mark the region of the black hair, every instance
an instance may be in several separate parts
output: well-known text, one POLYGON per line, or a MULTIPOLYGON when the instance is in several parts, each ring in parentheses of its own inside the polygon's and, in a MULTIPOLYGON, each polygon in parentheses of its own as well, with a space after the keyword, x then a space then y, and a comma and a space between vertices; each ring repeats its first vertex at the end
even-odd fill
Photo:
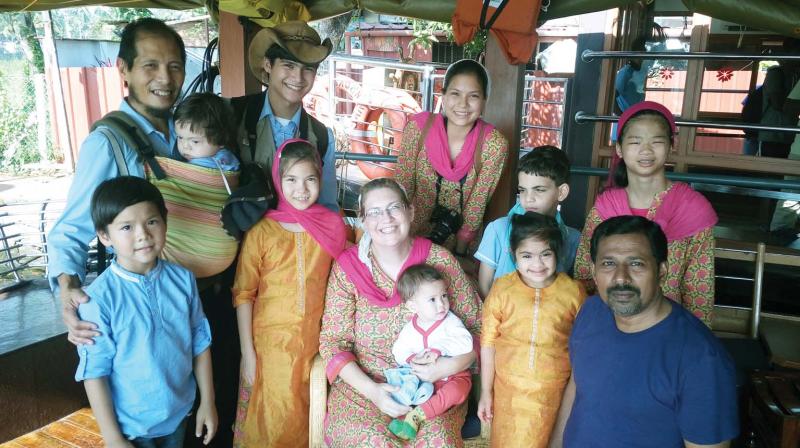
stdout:
POLYGON ((156 206, 162 218, 166 222, 167 210, 163 197, 156 187, 143 178, 132 176, 121 176, 102 182, 93 193, 91 200, 91 216, 96 230, 106 231, 108 226, 126 208, 142 202, 151 202, 156 206))
POLYGON ((514 215, 511 219, 511 226, 510 245, 512 254, 515 254, 518 247, 526 239, 532 238, 545 243, 556 255, 559 260, 562 249, 562 234, 554 217, 549 216, 534 212, 529 211, 522 215, 514 215))
POLYGON ((192 132, 202 132, 211 144, 228 147, 234 147, 236 127, 233 121, 233 112, 229 104, 214 93, 196 93, 191 95, 178 104, 173 116, 175 123, 188 123, 192 132))
POLYGON ((309 142, 304 140, 287 143, 281 152, 279 164, 279 172, 282 177, 292 167, 299 162, 304 161, 312 162, 315 167, 318 176, 321 176, 321 164, 319 150, 309 142))
POLYGON ((464 74, 473 75, 477 80, 482 90, 485 99, 488 95, 488 87, 489 81, 487 71, 481 64, 476 61, 468 59, 464 59, 453 64, 447 69, 444 80, 443 87, 443 92, 447 91, 451 81, 455 76, 464 74))
POLYGON ((308 67, 312 67, 317 68, 320 64, 308 64, 301 61, 294 56, 294 55, 284 48, 277 44, 273 44, 266 50, 265 54, 265 58, 270 61, 270 64, 274 64, 276 59, 281 59, 291 61, 308 67))
POLYGON ((444 277, 437 269, 430 265, 426 264, 419 264, 408 267, 400 276, 396 286, 398 293, 404 301, 410 300, 422 284, 428 282, 441 281, 445 281, 444 277))
POLYGON ((647 238, 650 245, 652 254, 656 260, 657 265, 667 261, 668 249, 668 244, 667 239, 659 224, 640 216, 624 215, 611 218, 604 221, 595 229, 591 239, 590 254, 592 262, 595 262, 599 245, 602 239, 606 237, 615 235, 638 234, 644 235, 647 238))
POLYGON ((570 172, 570 162, 565 153, 560 149, 554 146, 548 145, 544 145, 535 148, 519 160, 517 170, 517 174, 522 173, 551 178, 557 186, 568 183, 570 172))
POLYGON ((180 52, 182 62, 186 64, 186 52, 184 42, 178 33, 162 21, 158 19, 148 17, 135 20, 127 24, 122 31, 118 55, 119 59, 123 60, 128 69, 132 68, 137 54, 136 43, 139 33, 148 33, 168 38, 173 38, 180 52))
MULTIPOLYGON (((656 117, 660 119, 667 133, 669 143, 671 148, 673 144, 674 133, 671 125, 668 119, 658 111, 650 109, 644 109, 632 115, 623 125, 619 132, 619 137, 616 144, 621 147, 627 129, 632 122, 643 117, 656 117)), ((614 184, 618 187, 625 187, 628 185, 627 168, 624 161, 621 157, 613 174, 614 184)))

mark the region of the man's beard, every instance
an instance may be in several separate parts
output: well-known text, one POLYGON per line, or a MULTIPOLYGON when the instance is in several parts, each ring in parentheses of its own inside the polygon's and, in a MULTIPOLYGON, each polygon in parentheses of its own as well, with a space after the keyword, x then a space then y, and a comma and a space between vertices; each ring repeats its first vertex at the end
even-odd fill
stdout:
POLYGON ((144 109, 145 114, 159 119, 166 119, 170 118, 170 114, 172 109, 172 106, 163 109, 161 108, 157 108, 145 105, 137 96, 133 89, 129 89, 129 96, 132 100, 141 105, 144 109))
POLYGON ((620 285, 607 288, 606 292, 608 299, 607 304, 617 316, 630 316, 638 314, 642 309, 641 290, 633 285, 620 285), (635 294, 627 303, 620 303, 616 301, 613 295, 614 292, 630 292, 635 294))

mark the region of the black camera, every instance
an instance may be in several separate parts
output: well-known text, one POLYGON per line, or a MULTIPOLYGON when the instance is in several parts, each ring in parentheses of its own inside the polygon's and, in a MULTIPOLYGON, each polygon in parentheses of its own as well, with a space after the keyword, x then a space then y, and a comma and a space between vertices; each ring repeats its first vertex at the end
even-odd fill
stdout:
POLYGON ((432 212, 430 220, 432 224, 432 228, 428 235, 428 239, 441 246, 449 237, 460 229, 463 223, 463 217, 460 213, 443 206, 437 204, 432 212))

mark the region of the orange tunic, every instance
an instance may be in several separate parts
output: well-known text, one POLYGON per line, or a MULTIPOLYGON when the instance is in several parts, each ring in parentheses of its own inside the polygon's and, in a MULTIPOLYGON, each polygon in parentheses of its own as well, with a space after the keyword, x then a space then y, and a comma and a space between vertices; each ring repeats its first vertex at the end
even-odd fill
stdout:
POLYGON ((256 377, 251 391, 241 390, 236 426, 236 445, 251 447, 308 447, 309 376, 313 358, 318 351, 320 327, 328 276, 332 259, 308 233, 291 233, 272 219, 263 219, 245 235, 233 288, 234 306, 253 301, 253 341, 257 357, 256 377))
POLYGON ((563 391, 570 376, 571 370, 568 353, 568 340, 575 317, 586 296, 583 286, 564 273, 559 273, 553 284, 546 288, 536 289, 528 287, 515 271, 498 279, 492 288, 484 304, 481 342, 482 346, 495 348, 495 375, 493 389, 493 415, 491 441, 493 447, 523 446, 528 447, 546 447, 557 415, 563 391))

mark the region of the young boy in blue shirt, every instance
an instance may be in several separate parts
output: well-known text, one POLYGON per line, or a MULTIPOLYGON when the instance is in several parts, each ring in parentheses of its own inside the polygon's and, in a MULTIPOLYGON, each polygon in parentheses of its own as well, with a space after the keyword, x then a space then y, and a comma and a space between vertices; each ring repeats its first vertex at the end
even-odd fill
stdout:
POLYGON ((569 193, 569 181, 570 164, 566 154, 559 148, 547 145, 535 148, 519 160, 517 172, 518 180, 518 200, 507 216, 495 220, 487 226, 475 257, 480 261, 479 276, 479 289, 482 297, 486 298, 496 278, 515 271, 516 267, 510 249, 510 216, 532 211, 556 218, 562 235, 563 250, 557 264, 557 271, 571 274, 580 237, 579 231, 564 224, 558 212, 559 203, 566 199, 569 193))
POLYGON ((99 240, 114 250, 115 260, 85 291, 91 300, 79 306, 78 313, 81 319, 97 323, 100 334, 91 345, 78 345, 79 361, 75 379, 82 381, 107 447, 182 447, 187 419, 195 400, 195 389, 199 387, 201 399, 197 410, 195 434, 200 438, 205 425, 205 445, 213 438, 218 427, 212 378, 210 348, 211 338, 209 326, 200 304, 195 279, 191 271, 158 258, 165 241, 167 212, 163 198, 157 189, 143 178, 124 176, 105 181, 95 190, 91 202, 91 215, 99 240))

